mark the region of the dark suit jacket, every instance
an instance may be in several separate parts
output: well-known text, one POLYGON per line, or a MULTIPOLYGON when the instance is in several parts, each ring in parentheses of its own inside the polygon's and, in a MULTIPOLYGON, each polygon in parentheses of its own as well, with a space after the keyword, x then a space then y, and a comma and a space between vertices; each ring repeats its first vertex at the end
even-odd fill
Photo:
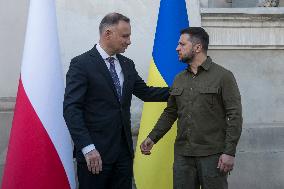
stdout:
POLYGON ((133 61, 124 56, 117 54, 124 76, 124 82, 122 92, 121 103, 118 99, 114 84, 108 69, 103 59, 100 55, 95 47, 87 52, 72 59, 69 69, 66 76, 66 85, 64 101, 64 117, 76 148, 76 155, 77 161, 86 161, 81 151, 86 146, 93 143, 100 154, 103 162, 113 162, 117 156, 122 132, 125 134, 130 152, 133 158, 133 146, 131 133, 130 112, 131 99, 133 94, 144 101, 167 101, 169 95, 168 88, 148 87, 138 74, 135 68, 133 61))

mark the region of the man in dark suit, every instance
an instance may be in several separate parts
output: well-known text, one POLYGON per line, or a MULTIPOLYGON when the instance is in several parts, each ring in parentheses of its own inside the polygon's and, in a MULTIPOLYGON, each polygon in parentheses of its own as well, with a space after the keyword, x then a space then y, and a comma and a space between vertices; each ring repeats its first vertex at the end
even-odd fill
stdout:
POLYGON ((100 24, 100 41, 94 48, 87 52, 72 59, 66 78, 66 85, 64 103, 64 117, 76 148, 77 170, 79 183, 79 187, 85 189, 113 189, 117 188, 122 189, 131 189, 132 185, 133 151, 133 146, 131 133, 130 112, 131 99, 133 94, 144 101, 167 101, 169 95, 168 88, 148 87, 138 74, 132 60, 120 54, 131 44, 130 40, 131 30, 129 18, 117 13, 110 13, 103 18, 100 24))

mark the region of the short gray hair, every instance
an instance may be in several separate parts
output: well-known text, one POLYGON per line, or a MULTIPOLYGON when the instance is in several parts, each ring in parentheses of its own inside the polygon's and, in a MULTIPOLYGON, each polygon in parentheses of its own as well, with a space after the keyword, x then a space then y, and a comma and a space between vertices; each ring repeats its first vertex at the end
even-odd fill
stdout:
POLYGON ((119 21, 124 21, 128 23, 130 23, 130 19, 127 17, 119 13, 117 13, 113 12, 115 13, 110 13, 105 16, 102 20, 99 26, 99 31, 101 35, 103 31, 108 27, 115 25, 119 23, 119 21))

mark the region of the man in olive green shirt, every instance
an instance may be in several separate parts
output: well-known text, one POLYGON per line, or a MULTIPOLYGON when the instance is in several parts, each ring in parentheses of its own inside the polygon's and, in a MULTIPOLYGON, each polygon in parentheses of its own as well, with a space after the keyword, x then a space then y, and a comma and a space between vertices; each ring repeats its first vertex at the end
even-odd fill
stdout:
POLYGON ((209 40, 209 36, 203 28, 197 27, 190 27, 181 31, 181 35, 176 49, 178 53, 179 60, 189 65, 188 68, 177 75, 172 86, 167 106, 156 124, 154 128, 140 146, 141 152, 148 156, 154 144, 165 135, 177 118, 177 134, 175 142, 174 165, 174 189, 196 189, 202 187, 202 189, 228 189, 227 174, 233 169, 237 143, 240 137, 242 128, 242 115, 241 98, 236 81, 232 73, 228 70, 214 63, 207 54, 209 40))

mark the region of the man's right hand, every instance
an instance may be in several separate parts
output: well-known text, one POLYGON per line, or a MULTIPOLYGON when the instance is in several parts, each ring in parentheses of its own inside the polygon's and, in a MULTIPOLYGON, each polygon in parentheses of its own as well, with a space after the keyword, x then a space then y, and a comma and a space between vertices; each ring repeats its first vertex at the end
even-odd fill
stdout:
POLYGON ((140 147, 141 151, 141 153, 145 155, 149 155, 151 154, 151 150, 154 144, 154 142, 148 137, 141 143, 140 147))
POLYGON ((98 173, 102 171, 102 162, 101 157, 99 153, 96 149, 95 149, 91 151, 86 154, 85 157, 87 164, 88 170, 94 174, 100 174, 98 173))

